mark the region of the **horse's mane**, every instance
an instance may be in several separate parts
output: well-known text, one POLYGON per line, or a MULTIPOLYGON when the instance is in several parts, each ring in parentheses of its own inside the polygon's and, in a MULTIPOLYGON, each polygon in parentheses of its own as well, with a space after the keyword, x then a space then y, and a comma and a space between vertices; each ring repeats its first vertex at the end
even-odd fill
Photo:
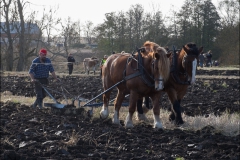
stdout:
POLYGON ((159 71, 162 76, 166 81, 169 77, 170 69, 170 67, 166 70, 167 69, 163 70, 164 66, 170 66, 170 62, 168 58, 166 58, 167 52, 165 48, 160 46, 157 44, 153 42, 147 41, 146 41, 143 46, 147 46, 149 45, 152 50, 153 51, 148 54, 151 58, 155 58, 154 57, 157 52, 160 57, 159 58, 159 71))
POLYGON ((158 47, 161 47, 159 45, 155 43, 150 41, 146 41, 143 46, 145 47, 146 46, 150 46, 151 49, 155 52, 156 52, 158 47))

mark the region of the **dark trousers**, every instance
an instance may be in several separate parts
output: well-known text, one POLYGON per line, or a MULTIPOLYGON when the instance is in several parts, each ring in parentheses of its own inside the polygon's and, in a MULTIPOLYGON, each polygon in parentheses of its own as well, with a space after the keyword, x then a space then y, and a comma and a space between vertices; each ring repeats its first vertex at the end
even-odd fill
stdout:
POLYGON ((35 82, 35 86, 36 100, 34 103, 34 106, 39 105, 39 107, 42 107, 42 103, 44 98, 46 97, 46 93, 44 89, 42 88, 41 84, 46 85, 48 85, 48 79, 46 78, 40 78, 36 80, 40 81, 39 82, 35 82))
POLYGON ((73 70, 73 65, 68 65, 69 73, 69 75, 71 75, 73 70))

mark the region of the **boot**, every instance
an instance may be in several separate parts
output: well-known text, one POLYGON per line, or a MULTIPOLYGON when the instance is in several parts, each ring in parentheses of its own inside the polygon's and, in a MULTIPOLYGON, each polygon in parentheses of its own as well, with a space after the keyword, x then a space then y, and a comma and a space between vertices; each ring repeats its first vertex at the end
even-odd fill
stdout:
POLYGON ((39 98, 38 101, 39 110, 40 109, 44 108, 43 107, 43 98, 39 98))
POLYGON ((34 100, 36 101, 31 105, 32 108, 36 108, 36 107, 38 103, 38 99, 34 100))

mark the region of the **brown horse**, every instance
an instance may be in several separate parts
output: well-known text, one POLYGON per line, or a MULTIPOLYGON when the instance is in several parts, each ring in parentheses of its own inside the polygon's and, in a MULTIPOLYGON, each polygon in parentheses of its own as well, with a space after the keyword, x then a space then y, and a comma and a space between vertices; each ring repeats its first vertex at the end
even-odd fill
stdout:
MULTIPOLYGON (((113 117, 113 124, 120 124, 119 117, 119 111, 121 107, 122 102, 126 94, 130 93, 129 112, 126 118, 125 125, 127 129, 133 127, 132 118, 136 108, 136 103, 139 97, 148 96, 152 98, 153 102, 154 128, 162 128, 162 126, 159 115, 160 115, 159 100, 161 93, 160 91, 162 90, 164 85, 163 82, 166 82, 169 76, 170 71, 168 55, 165 49, 158 46, 153 46, 157 44, 152 43, 152 48, 155 48, 154 51, 149 53, 148 56, 143 56, 145 51, 143 50, 140 54, 140 51, 136 54, 132 56, 131 54, 122 54, 120 53, 112 55, 109 57, 103 66, 102 71, 102 78, 103 86, 105 91, 117 83, 123 80, 125 80, 117 86, 118 92, 114 105, 115 111, 113 117), (140 63, 140 59, 138 57, 142 58, 142 63, 140 63), (140 72, 142 65, 142 71, 144 72, 140 72)), ((103 105, 100 114, 102 118, 107 118, 109 114, 108 108, 108 104, 110 99, 111 90, 103 95, 103 105)))
POLYGON ((180 103, 187 91, 188 86, 194 83, 196 79, 195 79, 197 63, 197 59, 199 55, 202 51, 203 47, 198 48, 195 43, 186 43, 188 44, 184 45, 180 51, 174 53, 174 52, 170 51, 171 53, 170 59, 171 63, 171 74, 166 84, 165 82, 164 91, 167 93, 170 100, 172 104, 171 109, 171 113, 169 117, 169 121, 174 121, 176 125, 182 124, 184 123, 182 117, 181 112, 181 108, 180 103))
POLYGON ((83 60, 84 70, 85 68, 85 73, 89 74, 90 67, 91 68, 93 68, 94 74, 95 76, 95 71, 98 64, 99 66, 99 59, 95 57, 90 57, 92 58, 86 58, 83 60))

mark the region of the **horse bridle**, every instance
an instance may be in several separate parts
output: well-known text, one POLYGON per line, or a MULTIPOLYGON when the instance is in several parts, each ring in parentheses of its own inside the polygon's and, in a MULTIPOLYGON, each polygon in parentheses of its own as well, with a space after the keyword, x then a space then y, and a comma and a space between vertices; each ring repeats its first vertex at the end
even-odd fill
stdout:
MULTIPOLYGON (((150 87, 154 87, 155 84, 151 82, 151 80, 156 81, 163 81, 163 79, 158 79, 154 78, 154 74, 150 75, 146 70, 143 65, 142 59, 143 57, 141 55, 142 48, 138 49, 137 48, 138 54, 138 59, 134 58, 134 57, 133 53, 132 56, 128 58, 126 65, 126 68, 128 64, 131 60, 135 60, 137 63, 138 64, 136 69, 133 70, 138 70, 138 72, 136 72, 128 77, 134 77, 141 76, 141 78, 146 85, 150 87), (148 77, 152 80, 147 79, 147 75, 148 77)), ((154 64, 156 59, 152 59, 154 60, 151 62, 152 69, 151 67, 152 73, 154 70, 154 64)), ((126 69, 125 67, 124 74, 123 72, 124 76, 125 78, 126 76, 126 69)))
MULTIPOLYGON (((163 78, 157 78, 157 80, 154 76, 154 73, 153 76, 153 80, 156 81, 164 81, 163 78)), ((155 68, 154 64, 156 60, 157 59, 153 59, 152 64, 152 72, 154 72, 154 66, 155 68)))
MULTIPOLYGON (((174 45, 173 47, 173 55, 171 69, 171 75, 175 82, 179 84, 185 85, 189 85, 192 83, 188 80, 188 76, 189 76, 186 70, 187 64, 186 66, 187 58, 189 58, 191 56, 197 57, 194 55, 188 55, 184 50, 185 54, 183 58, 182 63, 182 64, 184 71, 185 72, 179 72, 177 69, 177 56, 176 51, 174 45), (179 76, 177 75, 180 74, 187 76, 186 77, 186 81, 184 81, 180 80, 179 76)), ((191 51, 194 49, 190 48, 190 52, 191 51)))

